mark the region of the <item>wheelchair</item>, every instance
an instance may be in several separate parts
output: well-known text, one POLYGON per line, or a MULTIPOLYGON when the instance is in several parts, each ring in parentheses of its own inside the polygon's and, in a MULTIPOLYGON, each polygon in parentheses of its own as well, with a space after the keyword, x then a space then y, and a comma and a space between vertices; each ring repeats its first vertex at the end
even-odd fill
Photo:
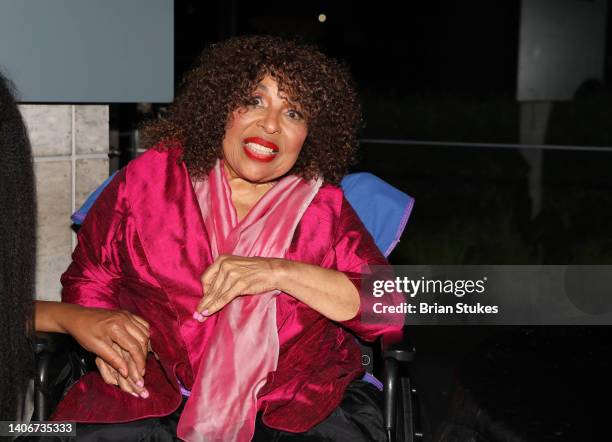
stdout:
MULTIPOLYGON (((384 423, 388 442, 412 442, 426 439, 421 423, 422 419, 417 393, 408 374, 408 364, 416 358, 416 348, 406 336, 401 342, 395 342, 395 337, 383 335, 375 345, 360 343, 362 350, 362 364, 366 372, 382 380, 384 423)), ((37 333, 35 344, 37 371, 35 382, 33 421, 44 421, 49 417, 67 389, 88 371, 96 370, 93 356, 80 347, 70 336, 53 333, 37 333)), ((413 199, 373 175, 365 173, 347 175, 341 184, 347 198, 383 253, 388 256, 400 239, 412 207, 413 199)), ((78 224, 82 222, 87 212, 103 189, 112 179, 114 175, 106 180, 88 199, 82 208, 73 215, 72 220, 78 224)))
MULTIPOLYGON (((412 384, 409 376, 404 373, 405 365, 415 359, 416 350, 413 344, 405 338, 399 343, 391 343, 384 335, 379 339, 378 346, 362 344, 362 364, 367 373, 376 374, 382 379, 384 400, 383 407, 385 431, 389 442, 411 442, 424 440, 417 392, 412 384), (381 361, 383 366, 380 375, 375 362, 381 361)), ((94 356, 80 347, 72 337, 64 334, 38 332, 36 336, 35 347, 37 369, 35 383, 33 421, 43 421, 47 420, 67 389, 88 371, 96 370, 94 356)))

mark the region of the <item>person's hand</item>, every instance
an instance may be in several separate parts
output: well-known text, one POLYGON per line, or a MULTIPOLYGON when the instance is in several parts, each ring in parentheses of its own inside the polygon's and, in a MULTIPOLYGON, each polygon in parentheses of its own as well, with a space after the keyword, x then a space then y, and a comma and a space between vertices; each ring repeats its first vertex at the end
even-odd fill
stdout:
MULTIPOLYGON (((131 377, 122 375, 112 366, 99 357, 96 357, 95 362, 104 381, 108 384, 118 386, 121 390, 130 394, 136 397, 140 397, 144 399, 148 398, 149 394, 144 385, 144 380, 134 381, 131 377)), ((134 363, 131 355, 116 344, 113 344, 113 349, 116 353, 121 356, 130 367, 130 371, 132 370, 134 363)))
POLYGON ((221 309, 235 298, 242 295, 256 295, 277 289, 278 282, 286 262, 285 260, 275 258, 245 257, 229 255, 221 255, 215 261, 204 273, 201 278, 204 296, 196 309, 193 316, 196 320, 202 322, 208 317, 221 309))
POLYGON ((141 397, 147 397, 148 393, 144 387, 144 379, 146 360, 149 349, 149 325, 144 319, 125 311, 117 311, 93 308, 86 308, 74 306, 78 309, 70 315, 70 319, 64 321, 64 328, 87 350, 98 355, 96 363, 105 381, 118 386, 129 393, 136 393, 141 397))

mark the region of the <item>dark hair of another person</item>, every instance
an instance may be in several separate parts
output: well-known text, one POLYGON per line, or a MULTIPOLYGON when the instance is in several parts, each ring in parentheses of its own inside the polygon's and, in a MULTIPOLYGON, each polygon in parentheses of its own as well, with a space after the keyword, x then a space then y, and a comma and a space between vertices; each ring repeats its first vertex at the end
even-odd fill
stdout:
POLYGON ((274 37, 252 36, 233 38, 210 46, 201 54, 195 67, 186 75, 177 98, 166 118, 146 124, 142 129, 143 140, 147 147, 162 142, 169 144, 179 142, 183 148, 183 158, 191 175, 197 178, 205 177, 222 153, 222 143, 228 118, 231 113, 252 103, 252 94, 259 82, 268 74, 277 81, 280 91, 288 97, 290 102, 298 102, 305 114, 308 128, 308 134, 296 164, 290 172, 306 179, 319 175, 328 182, 337 184, 354 161, 357 142, 357 131, 362 125, 361 108, 353 82, 347 69, 337 61, 329 58, 314 48, 274 37))
POLYGON ((34 365, 34 356, 30 338, 33 331, 33 306, 35 251, 35 202, 31 150, 24 124, 12 93, 10 83, 0 73, 0 141, 2 156, 0 163, 0 399, 0 420, 15 420, 18 415, 18 407, 29 380, 33 377, 34 365))

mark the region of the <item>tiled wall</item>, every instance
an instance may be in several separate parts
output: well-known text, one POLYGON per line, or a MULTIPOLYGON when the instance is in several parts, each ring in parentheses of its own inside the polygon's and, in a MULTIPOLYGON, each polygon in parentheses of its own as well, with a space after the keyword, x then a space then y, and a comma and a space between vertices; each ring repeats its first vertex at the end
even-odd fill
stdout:
POLYGON ((20 109, 27 125, 33 152, 36 183, 38 224, 37 235, 37 260, 36 295, 38 299, 53 300, 60 300, 60 277, 70 263, 70 256, 75 244, 76 237, 70 227, 70 215, 109 174, 108 158, 109 142, 108 106, 98 105, 21 105, 20 109))

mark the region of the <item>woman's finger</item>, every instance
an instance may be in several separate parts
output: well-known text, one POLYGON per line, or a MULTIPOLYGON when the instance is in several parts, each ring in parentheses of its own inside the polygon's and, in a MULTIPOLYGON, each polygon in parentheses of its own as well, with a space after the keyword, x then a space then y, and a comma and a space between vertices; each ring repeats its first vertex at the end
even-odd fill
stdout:
POLYGON ((217 296, 219 289, 224 283, 227 277, 227 268, 228 264, 220 264, 217 272, 214 279, 210 285, 208 291, 204 295, 203 299, 210 298, 217 296))
POLYGON ((243 281, 237 280, 232 281, 229 277, 223 287, 215 297, 210 299, 204 299, 202 306, 202 311, 206 311, 208 316, 213 315, 223 308, 235 298, 241 295, 245 286, 243 281))
POLYGON ((135 319, 130 317, 130 321, 125 324, 126 328, 130 330, 137 330, 138 334, 134 334, 134 336, 146 342, 150 338, 150 333, 149 329, 135 319))
POLYGON ((193 318, 203 323, 204 316, 201 315, 201 305, 204 300, 211 297, 213 291, 212 289, 219 275, 219 271, 211 272, 210 266, 202 279, 202 287, 203 295, 200 301, 193 314, 193 318))
POLYGON ((140 341, 134 337, 132 333, 138 333, 133 330, 129 330, 124 333, 114 333, 112 337, 113 342, 130 355, 137 368, 136 374, 130 372, 130 377, 137 383, 143 379, 148 351, 148 338, 140 335, 140 341))
POLYGON ((146 358, 148 351, 148 345, 150 337, 148 333, 143 332, 141 328, 134 325, 134 323, 126 324, 126 329, 131 336, 136 340, 142 351, 142 355, 146 358))
POLYGON ((98 356, 95 360, 95 363, 105 383, 112 385, 118 385, 118 381, 119 377, 118 374, 113 374, 112 368, 101 359, 98 356))
MULTIPOLYGON (((127 364, 129 376, 128 377, 138 388, 142 388, 144 385, 144 380, 142 376, 141 377, 142 368, 134 359, 131 354, 127 351, 122 349, 121 351, 124 359, 127 364)), ((137 392, 140 393, 140 391, 137 392)))
POLYGON ((135 397, 141 397, 134 389, 129 379, 121 377, 118 380, 118 385, 121 390, 125 392, 130 394, 135 397))
POLYGON ((205 295, 217 276, 219 269, 222 260, 215 260, 206 270, 202 276, 201 280, 203 288, 203 294, 205 295))
POLYGON ((244 294, 246 285, 244 281, 238 279, 233 285, 229 287, 224 291, 220 293, 213 299, 206 299, 203 308, 208 314, 207 316, 213 315, 222 309, 228 304, 236 298, 244 294))
POLYGON ((96 360, 100 359, 112 368, 117 371, 123 376, 128 376, 128 366, 126 362, 122 357, 120 353, 114 350, 112 346, 112 342, 105 342, 104 340, 100 340, 95 343, 94 348, 90 349, 99 356, 96 360))
POLYGON ((197 307, 194 313, 194 318, 203 323, 207 317, 217 312, 233 299, 237 296, 243 294, 240 288, 245 289, 247 285, 243 279, 244 273, 241 269, 248 266, 251 262, 251 258, 246 258, 227 255, 223 255, 218 258, 212 266, 208 269, 203 278, 204 290, 204 295, 197 307), (211 279, 214 271, 216 271, 213 281, 211 279))
POLYGON ((214 292, 216 287, 218 287, 218 284, 224 279, 223 275, 220 280, 219 275, 225 273, 227 269, 227 261, 233 261, 236 257, 229 255, 220 255, 206 271, 203 276, 202 279, 204 294, 206 296, 214 292))
MULTIPOLYGON (((144 399, 148 398, 149 394, 147 390, 144 386, 144 381, 145 380, 141 379, 135 382, 133 376, 130 376, 130 378, 125 379, 128 383, 132 391, 140 397, 144 399)), ((132 359, 129 353, 123 351, 123 356, 126 360, 130 369, 130 373, 137 377, 138 374, 136 365, 132 359)))
POLYGON ((204 295, 199 304, 193 316, 201 322, 203 322, 200 317, 204 316, 205 317, 210 315, 205 310, 204 305, 208 302, 210 302, 216 298, 219 286, 224 283, 226 275, 224 271, 221 269, 217 273, 215 279, 211 284, 208 291, 204 295))
POLYGON ((132 336, 142 343, 147 343, 150 336, 149 330, 145 327, 139 322, 132 318, 129 313, 128 320, 123 321, 120 323, 121 327, 128 331, 132 336))
POLYGON ((216 276, 218 272, 217 267, 216 265, 213 269, 213 265, 211 265, 205 272, 202 276, 201 281, 202 282, 203 294, 204 295, 206 294, 209 288, 216 277, 216 276))
POLYGON ((130 315, 132 320, 135 321, 144 327, 146 333, 149 334, 150 326, 148 322, 146 320, 139 316, 134 314, 132 314, 130 315))

